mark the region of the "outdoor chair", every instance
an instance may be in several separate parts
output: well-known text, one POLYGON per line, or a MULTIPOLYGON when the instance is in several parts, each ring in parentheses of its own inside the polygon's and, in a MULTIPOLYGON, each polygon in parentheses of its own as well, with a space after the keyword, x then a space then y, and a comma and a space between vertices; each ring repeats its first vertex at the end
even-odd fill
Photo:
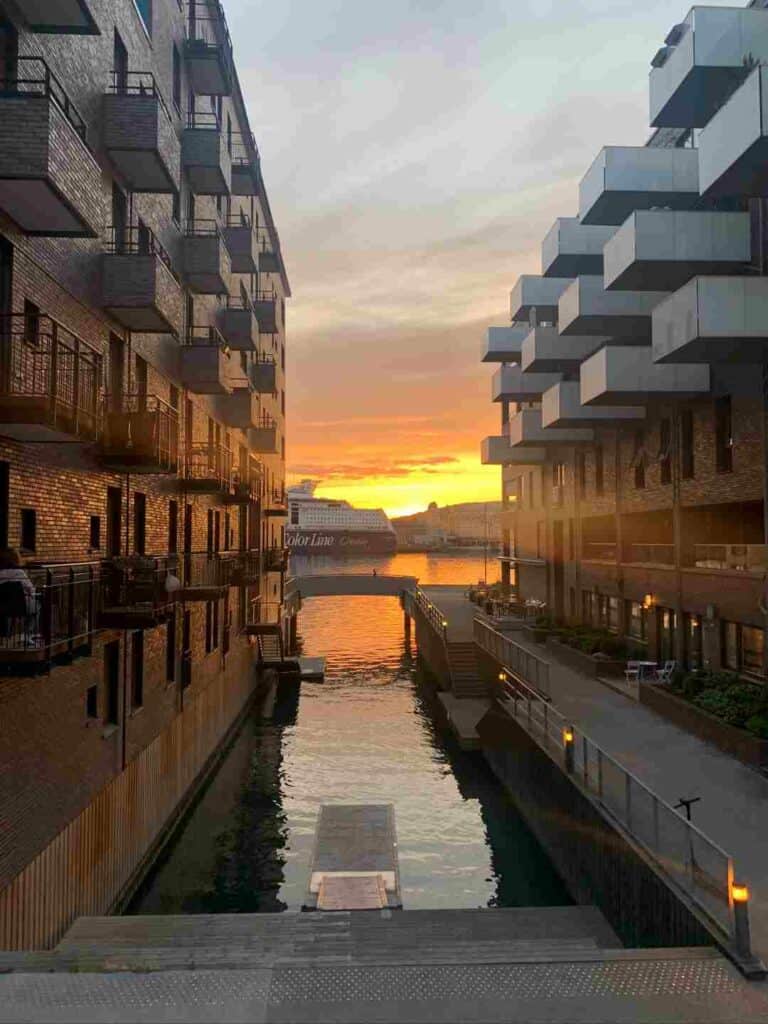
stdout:
POLYGON ((633 682, 639 682, 640 676, 640 663, 636 661, 628 661, 624 674, 625 674, 625 678, 628 683, 633 682))
POLYGON ((676 661, 670 660, 665 662, 662 668, 656 670, 656 674, 654 682, 662 684, 669 684, 676 669, 676 661))

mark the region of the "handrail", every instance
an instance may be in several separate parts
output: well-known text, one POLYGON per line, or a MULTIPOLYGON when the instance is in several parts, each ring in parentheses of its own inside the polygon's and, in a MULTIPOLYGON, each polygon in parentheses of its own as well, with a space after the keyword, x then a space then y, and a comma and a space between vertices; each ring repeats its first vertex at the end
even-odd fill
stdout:
POLYGON ((135 226, 118 226, 109 225, 106 230, 105 252, 111 255, 156 255, 173 276, 178 280, 168 253, 153 231, 145 225, 135 226))
POLYGON ((189 110, 187 114, 186 127, 189 129, 199 129, 209 131, 222 131, 221 121, 217 112, 213 111, 189 110))
POLYGON ((403 603, 406 611, 411 614, 409 608, 411 604, 421 611, 435 631, 441 638, 444 644, 447 644, 447 623, 439 609, 429 599, 421 589, 417 587, 416 591, 406 590, 403 596, 403 603))
POLYGON ((223 8, 219 0, 188 0, 187 37, 189 41, 210 46, 216 46, 220 45, 215 25, 221 33, 228 55, 232 59, 232 43, 223 8))
POLYGON ((173 123, 170 113, 152 72, 142 72, 132 71, 124 72, 113 70, 111 76, 110 92, 116 95, 139 97, 151 97, 156 99, 171 124, 173 123))
POLYGON ((480 618, 474 618, 473 634, 475 642, 484 650, 493 656, 509 671, 535 690, 540 696, 544 695, 548 699, 550 695, 549 674, 549 662, 518 644, 509 637, 495 629, 491 624, 480 618))
POLYGON ((214 218, 199 218, 201 219, 188 220, 184 223, 183 230, 184 235, 188 237, 221 237, 221 232, 219 224, 214 218))
POLYGON ((87 131, 85 122, 76 107, 69 98, 59 80, 42 57, 21 56, 12 61, 6 61, 0 81, 0 95, 13 96, 42 95, 54 100, 83 143, 87 145, 87 131))
POLYGON ((206 324, 202 325, 190 325, 187 330, 182 340, 182 344, 186 346, 209 346, 216 347, 228 352, 229 346, 220 331, 213 325, 206 324))

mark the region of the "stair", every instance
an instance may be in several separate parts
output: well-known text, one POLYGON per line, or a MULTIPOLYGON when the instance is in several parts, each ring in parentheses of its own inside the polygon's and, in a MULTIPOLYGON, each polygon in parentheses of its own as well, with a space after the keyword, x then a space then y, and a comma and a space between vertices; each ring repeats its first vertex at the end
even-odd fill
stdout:
POLYGON ((281 633, 277 632, 273 633, 259 634, 257 640, 258 661, 260 665, 269 667, 281 665, 285 660, 284 656, 283 641, 281 633))
POLYGON ((447 646, 447 653, 451 682, 451 689, 454 696, 461 698, 475 698, 487 696, 486 684, 482 679, 478 668, 476 654, 477 649, 474 641, 452 642, 448 641, 447 646))

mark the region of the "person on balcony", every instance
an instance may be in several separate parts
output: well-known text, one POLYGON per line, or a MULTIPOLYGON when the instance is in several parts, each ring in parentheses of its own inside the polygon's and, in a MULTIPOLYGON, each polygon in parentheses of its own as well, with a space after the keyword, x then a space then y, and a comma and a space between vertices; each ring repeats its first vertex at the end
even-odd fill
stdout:
POLYGON ((18 551, 12 548, 0 549, 0 637, 22 639, 26 645, 31 642, 38 631, 38 596, 34 586, 22 564, 18 551))

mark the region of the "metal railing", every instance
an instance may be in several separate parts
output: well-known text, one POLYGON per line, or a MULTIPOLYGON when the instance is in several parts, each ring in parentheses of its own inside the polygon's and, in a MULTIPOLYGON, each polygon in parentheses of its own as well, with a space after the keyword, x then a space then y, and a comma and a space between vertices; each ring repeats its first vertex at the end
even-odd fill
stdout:
POLYGON ((235 228, 252 229, 251 217, 241 210, 236 213, 230 211, 225 220, 225 226, 228 228, 235 228))
POLYGON ((201 219, 188 220, 184 223, 183 230, 183 234, 187 237, 222 237, 220 225, 217 220, 210 218, 199 218, 201 219))
POLYGON ((700 830, 607 753, 580 729, 572 725, 560 712, 520 679, 507 677, 502 684, 501 705, 550 756, 565 771, 598 802, 608 818, 616 822, 644 849, 663 875, 689 898, 726 940, 733 935, 731 893, 734 871, 732 858, 700 830))
POLYGON ((179 455, 179 413, 158 396, 139 392, 135 393, 105 396, 103 418, 104 432, 103 445, 109 455, 116 458, 129 456, 133 459, 148 461, 170 470, 177 468, 179 455))
POLYGON ((160 612, 175 603, 175 592, 167 587, 168 577, 178 573, 178 555, 151 556, 136 555, 111 558, 102 565, 102 610, 112 612, 120 610, 160 612))
POLYGON ((281 617, 282 605, 278 602, 266 602, 261 600, 261 598, 256 598, 250 602, 247 608, 245 620, 247 625, 280 625, 282 616, 281 617))
POLYGON ((103 362, 102 355, 59 322, 49 316, 35 313, 0 315, 0 397, 9 400, 40 404, 42 417, 50 425, 79 435, 95 437, 99 430, 99 400, 102 386, 103 362))
POLYGON ((230 585, 233 569, 235 552, 226 551, 218 552, 205 552, 184 552, 178 556, 177 574, 182 584, 182 588, 224 588, 230 585))
POLYGON ((219 132, 222 130, 221 121, 217 112, 208 110, 198 110, 192 109, 187 112, 186 127, 192 129, 200 129, 219 132))
POLYGON ((187 38, 190 42, 207 47, 213 47, 224 45, 229 56, 232 60, 232 44, 225 15, 221 3, 216 0, 188 0, 187 9, 187 38))
POLYGON ((628 544, 625 548, 625 561, 630 564, 635 563, 644 563, 664 565, 675 565, 675 544, 645 543, 643 544, 628 544))
POLYGON ((759 572, 764 573, 768 571, 768 545, 760 544, 695 544, 694 549, 694 565, 698 568, 720 569, 743 572, 759 572))
POLYGON ((233 488, 235 495, 255 501, 260 492, 262 481, 261 465, 253 459, 247 467, 239 466, 233 473, 233 488))
POLYGON ((229 346, 220 331, 213 325, 205 324, 203 325, 189 325, 183 339, 183 344, 189 346, 216 347, 229 352, 229 346))
POLYGON ((277 424, 274 418, 266 412, 262 412, 260 415, 256 425, 257 429, 271 429, 276 428, 277 424))
POLYGON ((548 661, 523 647, 481 619, 475 617, 473 631, 474 639, 478 646, 493 657, 508 670, 530 687, 540 696, 550 698, 549 666, 548 661))
POLYGON ((606 561, 615 562, 617 555, 617 544, 614 542, 584 542, 582 545, 582 558, 585 560, 606 561))
POLYGON ((289 553, 287 548, 279 546, 274 546, 263 549, 262 554, 262 560, 265 571, 284 572, 287 570, 288 555, 289 553))
POLYGON ((432 603, 422 590, 418 589, 414 591, 408 590, 403 593, 403 609, 412 618, 415 610, 419 610, 442 640, 447 644, 447 624, 442 613, 438 607, 432 603))
POLYGON ((106 230, 105 252, 111 255, 129 255, 143 256, 156 255, 173 276, 178 280, 168 253, 151 229, 143 225, 139 226, 119 226, 109 225, 106 230))
POLYGON ((189 443, 186 449, 184 471, 185 478, 192 481, 214 482, 223 489, 227 490, 231 489, 233 466, 232 452, 221 445, 202 443, 189 443))
POLYGON ((43 59, 38 57, 23 56, 11 61, 6 60, 0 78, 0 96, 44 96, 53 99, 84 144, 87 142, 87 131, 85 122, 76 107, 69 98, 62 85, 43 59))
POLYGON ((232 132, 232 163, 236 166, 246 166, 255 164, 257 171, 260 160, 260 156, 255 137, 251 131, 246 133, 238 132, 232 132))
POLYGON ((111 76, 110 92, 116 95, 135 97, 150 97, 156 99, 171 124, 172 118, 152 72, 124 72, 113 70, 111 76))
POLYGON ((257 550, 236 551, 230 562, 230 585, 235 586, 246 586, 258 582, 261 572, 261 552, 257 550))

